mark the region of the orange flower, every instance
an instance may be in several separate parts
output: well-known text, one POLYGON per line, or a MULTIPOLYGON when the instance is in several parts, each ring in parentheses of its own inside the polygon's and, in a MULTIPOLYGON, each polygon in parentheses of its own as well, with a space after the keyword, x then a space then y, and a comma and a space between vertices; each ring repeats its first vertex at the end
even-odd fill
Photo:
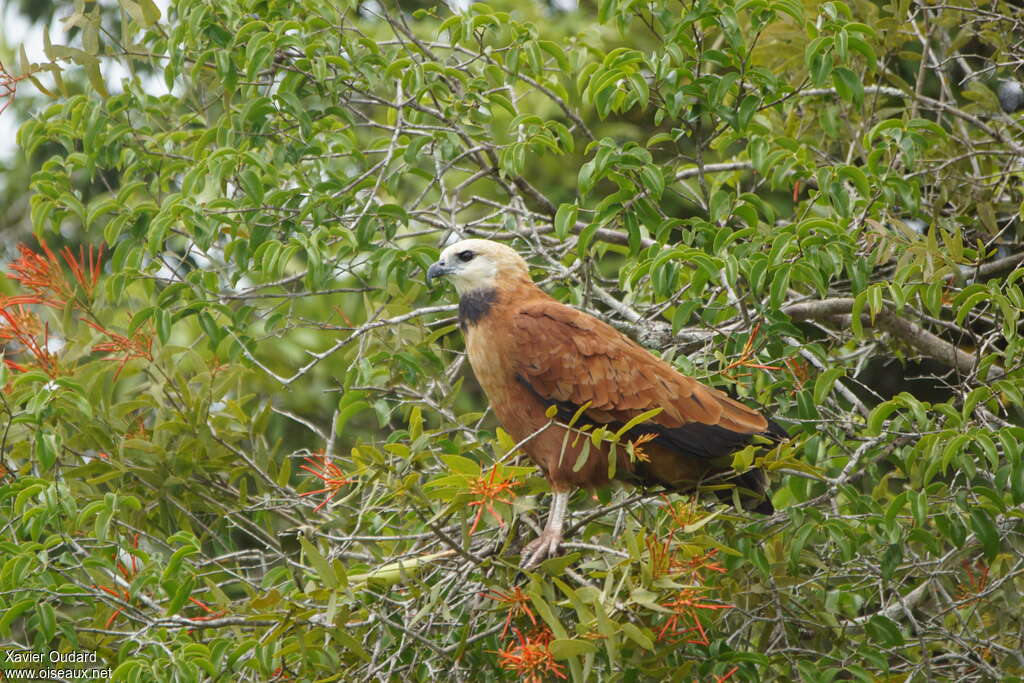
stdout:
POLYGON ((793 357, 795 358, 786 358, 785 362, 797 385, 796 389, 802 389, 804 385, 810 376, 810 368, 806 361, 802 359, 793 357))
POLYGON ((985 590, 989 583, 989 567, 980 559, 976 561, 973 565, 966 559, 962 561, 962 566, 966 574, 966 581, 959 581, 960 585, 958 593, 958 597, 962 600, 966 601, 965 604, 970 604, 978 600, 977 596, 985 590))
POLYGON ((133 359, 142 358, 152 362, 153 358, 151 351, 152 345, 152 334, 138 329, 131 338, 126 337, 110 331, 100 325, 85 319, 86 324, 107 337, 110 341, 97 344, 93 347, 93 351, 97 352, 120 353, 124 355, 119 358, 110 358, 106 360, 120 361, 117 371, 114 378, 116 380, 126 363, 133 359))
POLYGON ((563 666, 554 661, 554 657, 548 646, 553 638, 550 630, 545 626, 534 630, 526 637, 517 629, 515 629, 518 641, 511 641, 505 649, 497 651, 500 666, 504 669, 517 672, 524 683, 541 683, 547 673, 561 679, 566 679, 563 666))
POLYGON ((712 559, 718 552, 717 548, 710 550, 703 554, 692 558, 681 566, 682 569, 689 572, 691 580, 698 583, 704 582, 701 572, 706 571, 710 571, 718 573, 725 573, 726 569, 712 559))
POLYGON ((632 451, 632 455, 635 460, 643 462, 650 462, 650 457, 641 446, 646 443, 657 438, 657 434, 653 433, 647 433, 638 437, 631 442, 632 451))
POLYGON ((17 245, 21 256, 10 264, 10 277, 22 286, 40 297, 40 303, 53 307, 60 308, 74 295, 73 290, 64 276, 58 260, 46 243, 41 241, 40 245, 45 253, 45 257, 33 251, 24 244, 17 245))
MULTIPOLYGON (((115 551, 114 560, 115 558, 115 565, 126 581, 131 582, 138 571, 138 560, 135 554, 130 554, 131 558, 131 570, 120 560, 121 551, 115 551)), ((139 542, 139 534, 137 533, 133 536, 132 547, 138 550, 139 542)))
MULTIPOLYGON (((12 297, 0 299, 0 338, 17 342, 29 354, 36 360, 38 367, 51 377, 55 377, 60 374, 57 357, 49 351, 49 333, 48 326, 41 322, 33 312, 26 310, 22 304, 35 302, 32 297, 12 297)), ((9 368, 22 372, 28 370, 25 366, 5 358, 5 363, 9 368)))
POLYGON ((87 252, 83 245, 79 245, 78 259, 76 260, 70 248, 66 246, 61 250, 61 254, 71 270, 74 277, 89 299, 93 299, 101 271, 101 261, 104 248, 102 244, 96 250, 90 245, 87 252))
MULTIPOLYGON (((94 296, 101 269, 102 249, 79 247, 78 258, 67 246, 60 252, 72 274, 73 282, 65 276, 61 262, 44 241, 40 241, 42 254, 34 252, 25 245, 18 245, 20 256, 10 264, 9 277, 30 293, 24 295, 0 298, 0 338, 15 341, 35 359, 36 365, 51 377, 61 374, 57 357, 49 351, 49 330, 26 305, 39 304, 61 309, 76 298, 75 282, 90 301, 94 296)), ((5 364, 12 369, 23 372, 27 370, 26 364, 6 359, 5 364)))
POLYGON ((19 335, 24 334, 35 336, 44 331, 44 325, 35 313, 25 308, 23 304, 39 303, 34 297, 6 297, 0 300, 0 309, 4 310, 3 320, 0 324, 0 339, 17 340, 19 335))
POLYGON ((301 493, 302 497, 328 492, 326 498, 314 509, 314 513, 323 508, 337 494, 341 487, 354 482, 354 480, 348 479, 340 468, 329 461, 325 454, 320 454, 319 459, 312 457, 304 458, 309 465, 301 465, 300 469, 306 470, 323 481, 326 487, 317 490, 301 493))
POLYGON ((715 679, 715 683, 723 683, 729 679, 739 668, 738 666, 734 666, 734 667, 727 672, 727 673, 722 676, 715 679))
POLYGON ((511 499, 501 496, 505 491, 513 497, 517 494, 510 490, 521 483, 510 479, 505 479, 495 482, 495 478, 497 471, 497 465, 491 469, 490 476, 485 479, 483 476, 479 477, 470 484, 470 493, 480 496, 479 500, 471 501, 468 506, 478 506, 478 510, 468 535, 473 534, 477 528, 485 508, 498 522, 500 526, 504 528, 504 522, 500 515, 493 506, 493 502, 511 503, 511 499))
POLYGON ((202 609, 206 614, 201 616, 189 617, 189 620, 197 622, 207 621, 219 618, 227 614, 226 610, 219 611, 215 611, 203 602, 195 598, 190 596, 188 600, 202 609))
MULTIPOLYGON (((99 589, 117 599, 127 603, 131 601, 131 597, 129 593, 126 589, 116 589, 103 585, 95 585, 92 587, 99 589)), ((124 607, 118 607, 108 618, 105 623, 105 628, 109 628, 119 614, 123 612, 124 607)))
POLYGON ((662 496, 667 504, 665 509, 672 521, 672 527, 664 538, 659 538, 653 533, 646 535, 645 542, 650 559, 650 566, 653 579, 666 575, 688 573, 691 581, 698 584, 704 584, 703 570, 724 573, 726 569, 711 559, 718 553, 717 549, 712 549, 687 561, 682 561, 674 558, 676 534, 683 531, 685 527, 698 519, 698 512, 695 506, 695 499, 672 504, 666 496, 662 496))
POLYGON ((760 330, 760 323, 756 323, 739 357, 728 365, 721 373, 725 376, 735 380, 738 378, 731 376, 728 371, 738 367, 744 367, 756 369, 771 370, 781 370, 779 366, 766 365, 753 362, 756 357, 756 352, 754 349, 754 342, 760 330))
MULTIPOLYGON (((39 241, 44 255, 36 253, 23 244, 18 246, 20 257, 10 264, 10 277, 38 297, 38 303, 57 308, 61 308, 76 297, 74 288, 64 275, 60 262, 44 241, 39 241)), ((71 249, 66 246, 60 253, 70 269, 75 280, 90 300, 93 298, 101 269, 102 247, 96 251, 90 245, 87 255, 84 247, 80 247, 77 261, 71 249)))
POLYGON ((8 72, 0 61, 0 114, 2 114, 13 101, 16 95, 17 87, 18 82, 29 77, 30 74, 25 74, 16 77, 8 72))
POLYGON ((684 529, 687 526, 695 522, 700 518, 701 510, 698 508, 696 496, 690 498, 673 504, 663 494, 662 498, 667 504, 666 510, 676 528, 672 531, 684 529))
POLYGON ((536 619, 532 611, 529 606, 529 598, 522 591, 520 587, 516 586, 513 590, 508 593, 504 593, 496 590, 491 593, 485 593, 483 596, 505 605, 508 612, 501 638, 505 638, 513 618, 520 615, 524 615, 528 617, 533 625, 537 625, 536 619))
POLYGON ((645 536, 645 543, 649 554, 652 577, 656 579, 668 574, 672 572, 676 563, 672 556, 672 551, 671 544, 674 531, 665 539, 660 539, 652 533, 645 536))
POLYGON ((687 639, 686 642, 703 645, 710 644, 697 610, 719 610, 732 608, 732 605, 703 602, 699 595, 702 588, 686 588, 680 590, 674 599, 662 604, 673 612, 659 633, 657 639, 661 643, 664 639, 673 644, 681 640, 680 636, 695 632, 700 635, 694 639, 687 639), (689 622, 692 626, 686 627, 689 622))

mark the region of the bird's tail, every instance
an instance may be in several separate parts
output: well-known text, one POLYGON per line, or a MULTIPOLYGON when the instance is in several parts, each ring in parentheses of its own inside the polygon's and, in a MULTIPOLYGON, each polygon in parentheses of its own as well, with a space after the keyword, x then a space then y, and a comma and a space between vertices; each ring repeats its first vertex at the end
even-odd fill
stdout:
MULTIPOLYGON (((775 511, 771 498, 767 474, 762 469, 752 469, 731 479, 741 491, 741 502, 744 509, 766 515, 772 515, 775 511)), ((759 435, 779 442, 789 439, 790 435, 785 429, 771 418, 767 418, 767 429, 759 435)), ((731 490, 727 496, 719 496, 731 502, 731 490)))
MULTIPOLYGON (((771 501, 767 475, 762 469, 752 469, 732 477, 729 481, 735 484, 740 491, 741 503, 744 509, 766 515, 772 515, 775 511, 771 501)), ((724 502, 732 502, 732 490, 725 490, 718 493, 719 498, 724 502)))
POLYGON ((761 435, 778 441, 782 441, 790 438, 789 433, 781 426, 771 418, 766 418, 768 425, 768 429, 761 435))

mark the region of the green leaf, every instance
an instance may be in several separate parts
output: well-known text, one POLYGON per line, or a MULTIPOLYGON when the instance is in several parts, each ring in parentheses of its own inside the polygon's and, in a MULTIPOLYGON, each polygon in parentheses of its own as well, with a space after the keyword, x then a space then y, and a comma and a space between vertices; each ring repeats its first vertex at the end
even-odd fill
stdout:
POLYGON ((175 615, 181 608, 191 595, 195 585, 195 581, 193 577, 189 576, 180 584, 177 591, 168 604, 166 608, 166 615, 169 616, 175 615))
POLYGON ((864 335, 863 324, 861 318, 861 314, 867 302, 869 290, 865 289, 855 297, 851 310, 851 329, 854 336, 858 339, 862 339, 864 335))
POLYGON ((564 660, 586 654, 596 653, 598 649, 593 642, 579 639, 555 639, 550 642, 549 649, 556 660, 564 660))
POLYGON ((871 436, 877 436, 881 433, 884 422, 895 412, 900 409, 901 405, 897 400, 890 400, 876 406, 869 415, 867 422, 867 433, 871 436))
POLYGON ((476 462, 463 456, 457 455, 446 455, 439 456, 449 469, 458 474, 474 478, 480 476, 481 472, 481 466, 476 462))
POLYGON ((142 662, 136 659, 128 659, 117 666, 111 674, 111 683, 118 683, 121 681, 134 681, 139 680, 139 673, 142 668, 142 662))
POLYGON ((537 613, 552 630, 557 639, 568 639, 568 633, 547 602, 540 594, 540 589, 534 583, 526 592, 533 606, 537 613))
POLYGON ((372 658, 359 641, 347 632, 347 627, 343 626, 339 627, 331 631, 331 637, 338 641, 343 647, 352 652, 365 662, 371 662, 372 658))
POLYGON ((572 231, 577 219, 578 211, 578 207, 574 204, 563 203, 559 206, 554 219, 554 227, 555 233, 561 240, 565 240, 572 231))
POLYGON ((655 647, 653 639, 646 633, 631 622, 626 622, 621 624, 623 633, 641 647, 649 651, 654 651, 655 647))
POLYGON ((53 468, 60 450, 60 439, 54 434, 49 432, 39 431, 35 435, 35 456, 45 470, 49 470, 53 468))
POLYGON ((14 511, 16 515, 21 515, 28 501, 34 496, 46 488, 44 484, 40 483, 33 483, 23 488, 16 496, 14 504, 14 511))
POLYGON ((999 532, 994 520, 987 511, 979 507, 974 507, 971 511, 971 526, 982 546, 987 561, 991 561, 998 555, 1001 545, 999 532))
POLYGON ((195 554, 199 552, 195 545, 188 543, 175 551, 171 556, 162 574, 161 581, 166 582, 176 576, 185 558, 195 554))
POLYGON ((51 640, 56 634, 57 624, 56 617, 56 613, 53 607, 47 602, 38 602, 36 611, 39 621, 39 626, 41 634, 46 641, 51 640))
POLYGON ((651 165, 645 165, 639 170, 644 183, 645 188, 649 191, 652 197, 656 200, 661 198, 665 189, 665 179, 660 169, 651 165))
POLYGON ((23 613, 35 606, 36 599, 22 599, 6 609, 0 619, 0 634, 9 637, 11 634, 11 626, 16 619, 23 613))
POLYGON ((778 308, 785 301, 794 269, 793 263, 785 263, 773 268, 774 271, 769 291, 770 296, 769 300, 773 308, 778 308))
POLYGON ((579 472, 586 464, 589 458, 592 441, 588 439, 583 442, 583 443, 572 469, 573 472, 579 472))
POLYGON ((663 407, 658 407, 635 416, 622 426, 615 434, 616 440, 620 439, 636 426, 649 421, 663 411, 663 407))
POLYGON ((334 589, 339 587, 338 577, 331 566, 315 546, 303 535, 299 535, 299 541, 302 549, 305 556, 323 583, 327 588, 334 589))
POLYGON ((883 615, 879 614, 875 614, 866 622, 865 627, 868 633, 872 639, 880 643, 884 647, 899 647, 903 645, 905 641, 903 634, 898 625, 894 621, 883 615))
POLYGON ((820 405, 831 392, 833 386, 837 379, 846 375, 846 368, 838 367, 833 367, 820 374, 815 382, 813 393, 814 403, 820 405))
POLYGON ((899 129, 903 127, 903 122, 899 119, 885 119, 874 126, 865 136, 864 143, 866 147, 872 147, 874 142, 882 133, 895 129, 899 129))

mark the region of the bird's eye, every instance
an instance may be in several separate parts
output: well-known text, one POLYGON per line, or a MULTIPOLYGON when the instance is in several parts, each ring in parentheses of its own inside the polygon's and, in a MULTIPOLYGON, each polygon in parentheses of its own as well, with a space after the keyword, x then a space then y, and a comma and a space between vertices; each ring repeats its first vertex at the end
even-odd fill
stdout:
POLYGON ((457 257, 463 262, 468 262, 472 260, 474 256, 474 252, 467 250, 457 254, 457 257))

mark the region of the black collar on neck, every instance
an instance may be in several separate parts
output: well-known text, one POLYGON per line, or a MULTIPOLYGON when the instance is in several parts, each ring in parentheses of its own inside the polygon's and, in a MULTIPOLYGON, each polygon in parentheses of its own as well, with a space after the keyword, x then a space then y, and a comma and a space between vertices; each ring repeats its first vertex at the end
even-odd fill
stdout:
POLYGON ((468 325, 475 325, 489 313, 497 298, 497 290, 494 288, 473 290, 461 296, 459 304, 458 315, 459 325, 464 331, 468 325))

